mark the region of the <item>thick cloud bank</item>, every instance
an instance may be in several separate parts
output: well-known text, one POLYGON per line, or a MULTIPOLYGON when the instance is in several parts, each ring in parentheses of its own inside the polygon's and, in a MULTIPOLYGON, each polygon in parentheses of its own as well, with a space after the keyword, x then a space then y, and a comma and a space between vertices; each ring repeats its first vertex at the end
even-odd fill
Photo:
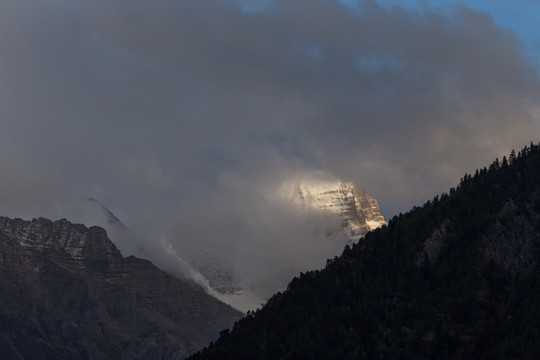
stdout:
POLYGON ((496 27, 490 16, 458 5, 445 14, 426 11, 410 12, 399 7, 385 8, 372 1, 361 1, 353 8, 336 1, 278 0, 270 2, 130 0, 5 0, 0 3, 0 209, 3 216, 73 217, 74 201, 89 196, 106 203, 141 239, 143 246, 161 249, 161 242, 182 256, 202 256, 209 251, 221 254, 240 271, 256 266, 262 274, 276 267, 275 258, 283 259, 284 274, 271 273, 264 281, 285 278, 300 268, 323 265, 326 252, 311 242, 324 221, 295 213, 275 195, 284 180, 322 170, 365 187, 378 201, 387 217, 424 201, 456 183, 462 175, 540 137, 540 80, 517 36, 509 30, 496 27))

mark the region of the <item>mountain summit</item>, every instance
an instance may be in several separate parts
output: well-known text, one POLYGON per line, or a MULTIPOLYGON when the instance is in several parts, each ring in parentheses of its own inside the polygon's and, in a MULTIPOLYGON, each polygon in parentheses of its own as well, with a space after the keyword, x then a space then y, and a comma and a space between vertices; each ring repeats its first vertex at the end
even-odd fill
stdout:
POLYGON ((284 186, 282 191, 286 197, 296 205, 307 211, 325 211, 339 216, 342 221, 342 227, 347 237, 353 242, 357 241, 368 232, 386 224, 385 220, 379 209, 377 201, 369 195, 366 191, 357 189, 353 183, 340 180, 326 180, 304 179, 296 184, 284 186), (288 188, 288 192, 284 190, 288 188))

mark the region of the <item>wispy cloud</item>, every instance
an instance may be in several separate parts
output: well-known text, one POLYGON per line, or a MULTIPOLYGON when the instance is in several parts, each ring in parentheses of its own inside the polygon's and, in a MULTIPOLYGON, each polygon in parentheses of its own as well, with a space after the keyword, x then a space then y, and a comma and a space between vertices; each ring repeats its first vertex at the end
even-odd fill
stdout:
POLYGON ((272 258, 246 257, 241 252, 255 247, 296 264, 311 266, 325 257, 308 241, 316 224, 290 212, 272 197, 283 181, 300 173, 322 170, 353 181, 371 191, 389 217, 454 185, 460 176, 531 141, 538 141, 540 85, 537 71, 524 56, 525 49, 513 32, 497 27, 490 16, 463 6, 454 6, 449 14, 384 7, 372 1, 361 1, 354 11, 338 1, 275 1, 267 8, 256 3, 231 1, 70 1, 4 0, 0 5, 0 126, 0 209, 5 216, 64 216, 70 199, 91 196, 103 201, 145 240, 164 235, 179 254, 205 252, 204 247, 218 249, 239 267, 259 265, 261 274, 273 266, 272 258), (300 249, 299 253, 313 251, 309 259, 290 254, 300 249))

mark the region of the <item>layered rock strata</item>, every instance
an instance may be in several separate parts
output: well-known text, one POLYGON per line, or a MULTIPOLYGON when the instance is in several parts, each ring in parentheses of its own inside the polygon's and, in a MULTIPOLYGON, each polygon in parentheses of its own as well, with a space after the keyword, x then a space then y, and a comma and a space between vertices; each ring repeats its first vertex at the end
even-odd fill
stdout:
POLYGON ((385 218, 380 211, 377 201, 365 191, 357 189, 352 182, 347 182, 339 180, 327 181, 304 180, 293 186, 287 195, 293 203, 307 211, 326 211, 338 215, 342 221, 342 228, 349 239, 353 242, 357 241, 369 231, 386 224, 385 218))
POLYGON ((0 217, 0 332, 0 352, 5 359, 114 359, 181 359, 205 345, 241 316, 239 312, 204 293, 158 269, 151 262, 131 256, 124 259, 103 228, 72 224, 66 220, 52 221, 42 218, 29 221, 0 217))

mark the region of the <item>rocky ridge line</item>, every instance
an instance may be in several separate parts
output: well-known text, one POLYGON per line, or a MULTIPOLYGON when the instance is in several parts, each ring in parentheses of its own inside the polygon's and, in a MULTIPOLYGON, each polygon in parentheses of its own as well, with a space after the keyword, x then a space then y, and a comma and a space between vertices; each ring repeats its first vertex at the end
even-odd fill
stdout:
POLYGON ((80 359, 181 359, 213 340, 223 329, 229 327, 241 316, 239 312, 200 291, 160 270, 150 262, 132 256, 124 258, 102 228, 73 224, 66 220, 51 221, 41 218, 30 221, 0 217, 0 346, 3 358, 80 359))

